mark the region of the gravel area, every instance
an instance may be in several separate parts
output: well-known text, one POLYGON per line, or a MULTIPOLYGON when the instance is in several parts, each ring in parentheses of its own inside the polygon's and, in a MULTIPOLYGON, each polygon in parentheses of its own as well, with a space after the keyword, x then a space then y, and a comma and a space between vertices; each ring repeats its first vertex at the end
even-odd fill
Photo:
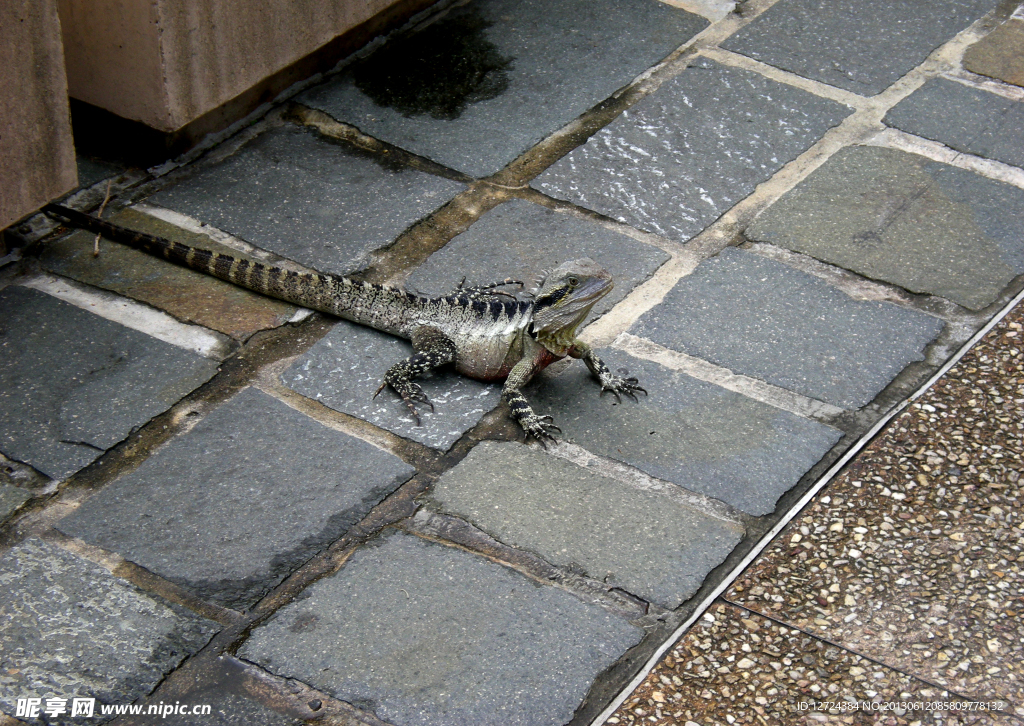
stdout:
POLYGON ((608 719, 607 724, 702 726, 744 724, 914 724, 987 724, 996 722, 981 713, 899 711, 883 713, 851 706, 865 702, 945 702, 951 700, 948 693, 838 647, 735 606, 723 603, 713 606, 662 661, 639 689, 608 719), (829 708, 830 702, 847 704, 829 708))
POLYGON ((936 384, 903 412, 789 525, 713 607, 714 622, 704 620, 692 628, 608 722, 613 724, 814 723, 819 714, 797 711, 795 704, 802 699, 851 694, 860 701, 866 687, 887 699, 901 690, 915 694, 915 700, 939 699, 939 686, 973 700, 1004 699, 1008 709, 1001 714, 977 714, 972 721, 936 720, 941 714, 907 713, 878 721, 878 713, 829 714, 830 723, 1019 723, 1024 713, 1024 481, 1024 306, 1017 307, 936 384), (753 610, 799 630, 789 630, 752 615, 753 610), (855 668, 871 674, 863 685, 851 675, 855 668))

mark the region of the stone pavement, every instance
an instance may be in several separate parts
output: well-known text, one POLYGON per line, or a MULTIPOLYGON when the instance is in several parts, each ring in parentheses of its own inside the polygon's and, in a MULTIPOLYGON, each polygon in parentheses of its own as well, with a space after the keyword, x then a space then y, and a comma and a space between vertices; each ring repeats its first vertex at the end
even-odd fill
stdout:
MULTIPOLYGON (((440 6, 197 151, 147 171, 83 160, 86 186, 64 202, 91 211, 112 191, 105 215, 126 226, 285 267, 349 274, 433 294, 511 276, 527 281, 569 257, 590 256, 611 270, 617 285, 582 335, 618 373, 638 376, 649 395, 636 402, 603 397, 582 365, 552 365, 525 393, 565 431, 557 447, 526 442, 500 402, 499 389, 443 372, 423 382, 436 407, 416 426, 398 400, 372 395, 387 367, 410 352, 408 342, 252 294, 107 242, 35 218, 18 231, 35 242, 0 273, 0 723, 361 724, 365 726, 631 723, 814 722, 837 714, 798 711, 806 698, 1005 699, 1005 711, 960 721, 1011 724, 1024 717, 1018 627, 980 627, 994 613, 1019 618, 1017 479, 1021 453, 1004 437, 977 452, 910 442, 912 426, 891 445, 922 455, 874 473, 858 462, 778 534, 817 485, 1024 288, 1023 12, 1000 0, 891 3, 880 0, 672 0, 472 0, 440 6), (612 716, 625 686, 693 621, 697 622, 646 686, 612 716), (1014 487, 962 482, 990 457, 1014 487), (71 714, 75 698, 97 698, 93 719, 71 714), (947 535, 938 519, 974 523, 987 524, 947 535), (751 691, 740 686, 775 673, 778 687, 751 691), (739 568, 770 539, 770 549, 735 583, 739 568), (966 602, 943 594, 967 582, 966 602)), ((995 384, 980 384, 970 409, 977 425, 995 418, 1020 440, 1016 413, 976 404, 995 384)), ((938 403, 909 407, 921 434, 948 424, 938 403)), ((959 722, 942 713, 888 714, 891 723, 959 722)), ((1020 395, 1013 379, 996 404, 1020 395)))
POLYGON ((608 724, 861 723, 929 723, 1015 724, 1024 716, 1024 619, 1024 574, 1021 459, 1024 455, 1024 346, 1024 305, 1019 304, 932 387, 914 399, 852 463, 816 495, 668 653, 635 692, 607 719, 608 724))

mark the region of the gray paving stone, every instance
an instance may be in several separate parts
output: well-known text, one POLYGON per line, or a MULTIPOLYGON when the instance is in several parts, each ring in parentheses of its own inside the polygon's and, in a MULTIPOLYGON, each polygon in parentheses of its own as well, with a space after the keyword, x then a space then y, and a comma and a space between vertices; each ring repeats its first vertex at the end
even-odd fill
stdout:
POLYGON ((656 90, 535 179, 533 187, 554 197, 564 199, 648 231, 685 241, 696 235, 788 162, 803 152, 851 112, 849 108, 744 70, 725 67, 706 59, 696 59, 685 71, 656 90))
POLYGON ((588 575, 669 608, 675 608, 697 591, 707 574, 724 560, 743 536, 743 526, 714 517, 688 506, 671 485, 661 490, 647 490, 632 486, 516 443, 483 442, 437 482, 430 496, 444 511, 467 520, 505 544, 535 552, 554 565, 580 565, 588 575))
POLYGON ((89 464, 135 429, 168 408, 217 373, 217 363, 99 317, 36 290, 11 285, 0 292, 0 425, 0 450, 12 458, 29 464, 52 478, 62 479, 89 464))
POLYGON ((1024 87, 1024 55, 1020 52, 1024 44, 1024 17, 1011 17, 992 32, 966 50, 962 59, 963 68, 972 72, 998 79, 1011 84, 1024 87))
MULTIPOLYGON (((40 264, 46 270, 138 300, 163 310, 179 320, 213 329, 243 340, 260 330, 284 325, 298 310, 296 306, 248 291, 205 274, 189 270, 122 244, 101 240, 101 255, 93 256, 95 234, 81 230, 62 238, 47 242, 40 255, 40 264)), ((244 258, 238 251, 219 245, 206 235, 190 232, 170 223, 129 208, 108 216, 109 220, 132 229, 186 244, 244 258)))
POLYGON ((707 26, 706 20, 653 0, 574 0, 552 3, 541 0, 478 0, 455 9, 416 35, 394 41, 335 79, 300 96, 299 101, 356 126, 364 132, 474 176, 486 176, 496 172, 532 146, 626 84, 707 26))
POLYGON ((884 122, 901 130, 936 141, 954 149, 1019 167, 1024 166, 1024 102, 1014 100, 942 78, 933 78, 885 114, 884 122))
POLYGON ((394 534, 358 551, 336 575, 322 579, 306 590, 304 597, 281 609, 267 624, 256 629, 238 654, 280 675, 289 675, 351 703, 373 710, 377 716, 400 726, 560 726, 569 721, 594 678, 642 638, 642 631, 596 606, 586 604, 561 589, 542 586, 484 558, 404 534, 394 534))
POLYGON ((79 187, 88 187, 98 182, 118 175, 126 171, 127 167, 120 163, 90 158, 78 155, 76 161, 79 187))
POLYGON ((31 494, 26 490, 4 483, 0 483, 0 523, 3 523, 7 518, 18 510, 21 506, 32 498, 31 494))
POLYGON ((939 295, 976 310, 992 303, 1015 276, 1024 272, 1024 190, 899 150, 874 147, 852 147, 842 150, 761 215, 745 232, 747 238, 792 249, 873 278, 893 283, 914 292, 939 295))
POLYGON ((828 426, 800 417, 611 348, 598 351, 612 370, 637 377, 649 395, 636 402, 599 396, 598 387, 584 366, 573 366, 556 378, 529 386, 526 393, 539 413, 553 414, 565 438, 595 453, 633 465, 651 475, 720 500, 754 516, 773 512, 777 500, 840 439, 842 433, 828 426))
POLYGON ((364 442, 325 427, 258 390, 247 389, 203 418, 192 430, 165 445, 137 469, 105 488, 57 525, 62 532, 113 551, 212 602, 244 610, 297 567, 338 537, 415 472, 410 466, 364 442))
MULTIPOLYGON (((37 539, 28 539, 0 557, 0 707, 13 716, 19 698, 67 698, 69 710, 73 697, 97 698, 96 717, 85 721, 101 723, 98 704, 127 704, 148 693, 184 659, 205 645, 220 626, 177 606, 153 598, 132 585, 111 575, 106 569, 37 539)), ((65 716, 49 723, 81 724, 84 719, 65 716)))
POLYGON ((313 133, 290 124, 259 135, 230 157, 150 197, 149 201, 191 216, 240 237, 257 246, 324 272, 349 273, 365 264, 367 253, 391 242, 406 229, 452 199, 465 186, 452 181, 396 165, 385 167, 371 156, 316 138, 313 133))
POLYGON ((794 73, 863 95, 876 95, 922 62, 936 48, 998 5, 998 0, 945 0, 938 2, 915 0, 894 4, 886 0, 782 0, 722 44, 723 48, 737 52, 794 73))
POLYGON ((514 200, 500 205, 484 215, 465 232, 459 235, 433 255, 409 277, 408 287, 433 296, 450 293, 465 275, 468 284, 492 282, 510 277, 524 281, 528 290, 538 275, 570 259, 589 257, 607 268, 616 283, 613 291, 596 305, 593 313, 602 315, 670 258, 661 250, 605 228, 593 222, 562 214, 529 202, 514 200))
POLYGON ((400 398, 390 390, 383 390, 375 399, 374 395, 390 366, 412 355, 410 342, 346 321, 340 321, 330 332, 282 374, 281 379, 286 386, 335 410, 358 417, 401 436, 440 450, 446 450, 500 402, 501 385, 482 383, 457 374, 448 367, 417 379, 434 406, 434 412, 422 406, 418 408, 422 426, 417 426, 400 398))
POLYGON ((756 254, 728 247, 717 256, 702 263, 693 274, 679 281, 659 305, 643 315, 629 331, 659 344, 842 408, 855 409, 867 405, 908 363, 923 359, 923 349, 942 330, 942 322, 930 316, 886 303, 855 301, 819 278, 756 254))

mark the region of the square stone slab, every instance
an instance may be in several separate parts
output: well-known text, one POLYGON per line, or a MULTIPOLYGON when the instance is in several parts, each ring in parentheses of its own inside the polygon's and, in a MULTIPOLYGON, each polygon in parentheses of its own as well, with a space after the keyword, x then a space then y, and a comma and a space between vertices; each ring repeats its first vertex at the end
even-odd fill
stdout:
POLYGON ((866 96, 876 95, 925 60, 932 51, 998 5, 998 0, 946 0, 940 3, 917 0, 895 4, 885 0, 782 0, 722 44, 723 48, 737 52, 791 72, 866 96))
MULTIPOLYGON (((493 282, 508 277, 524 281, 527 291, 538 276, 570 259, 589 257, 609 270, 615 283, 614 289, 594 307, 594 314, 603 314, 670 258, 664 251, 603 227, 595 222, 581 219, 520 200, 514 200, 500 205, 485 214, 465 232, 459 235, 433 255, 409 277, 408 286, 430 296, 449 294, 465 275, 468 285, 493 282)), ((511 286, 507 292, 516 292, 511 286)))
POLYGON ((27 490, 4 483, 0 483, 0 525, 13 514, 24 504, 33 497, 27 490))
POLYGON ((551 414, 567 439, 595 453, 628 463, 651 475, 717 499, 755 516, 771 513, 778 498, 793 486, 839 439, 842 433, 830 427, 798 416, 613 349, 598 351, 613 372, 637 377, 649 396, 640 395, 638 403, 625 399, 619 405, 611 395, 599 396, 599 386, 583 365, 577 364, 556 378, 528 386, 526 394, 539 414, 551 414))
POLYGON ((912 134, 934 140, 954 149, 1019 167, 1024 165, 1024 103, 944 78, 933 78, 890 110, 883 119, 885 123, 912 134))
POLYGON ((418 406, 421 425, 417 425, 398 395, 387 388, 374 397, 389 367, 413 354, 409 341, 341 320, 331 331, 281 375, 282 382, 291 389, 330 408, 365 420, 401 436, 440 450, 445 451, 467 431, 478 423, 481 417, 500 403, 501 385, 483 383, 458 374, 448 366, 416 380, 434 405, 434 411, 425 406, 418 406))
POLYGON ((962 61, 963 67, 972 72, 1024 87, 1024 18, 1012 17, 979 42, 971 46, 965 51, 962 61))
POLYGON ((337 574, 320 580, 253 633, 238 655, 280 675, 297 678, 338 698, 374 711, 378 717, 400 726, 561 726, 570 720, 595 677, 639 641, 644 632, 595 605, 586 604, 564 590, 541 585, 483 557, 397 532, 357 551, 337 574))
POLYGON ((851 112, 847 107, 747 71, 725 67, 703 57, 649 95, 535 179, 533 187, 556 198, 567 200, 650 232, 685 241, 696 235, 788 162, 797 157, 851 112))
POLYGON ((313 132, 289 124, 263 133, 222 162, 199 168, 192 176, 150 197, 149 201, 193 217, 263 248, 323 272, 349 273, 365 264, 368 253, 389 243, 416 222, 447 203, 464 188, 462 184, 397 165, 385 166, 374 156, 317 138, 313 132))
POLYGON ((887 303, 856 301, 819 278, 768 258, 735 248, 728 248, 700 265, 693 274, 679 281, 661 303, 643 315, 629 331, 659 344, 822 401, 850 410, 866 406, 909 363, 923 359, 924 349, 943 328, 941 320, 887 303))
POLYGON ((792 249, 872 278, 896 284, 913 292, 938 295, 975 310, 993 303, 1008 283, 1024 270, 1024 190, 912 154, 879 147, 844 148, 762 214, 746 231, 747 238, 792 249))
POLYGON ((671 484, 661 489, 641 489, 515 443, 483 442, 435 484, 430 497, 447 513, 462 517, 505 544, 534 552, 549 562, 565 567, 577 564, 590 576, 672 609, 695 593, 708 573, 722 562, 744 535, 740 523, 722 520, 690 507, 671 484))
MULTIPOLYGON (((0 560, 0 705, 7 714, 15 714, 17 698, 23 698, 66 698, 69 711, 72 698, 97 698, 95 716, 100 714, 99 704, 127 704, 151 692, 181 661, 204 646, 221 626, 176 605, 167 603, 110 574, 105 568, 37 539, 29 539, 11 549, 0 560)), ((66 718, 59 723, 98 723, 101 719, 66 718)))
MULTIPOLYGON (((240 339, 246 339, 255 332, 285 324, 297 310, 296 306, 251 292, 204 274, 192 271, 118 243, 101 240, 101 255, 93 257, 95 234, 79 231, 64 238, 47 243, 41 256, 42 267, 54 273, 142 301, 164 310, 178 319, 216 330, 240 339)), ((126 209, 112 216, 111 221, 138 231, 159 236, 193 246, 229 254, 237 258, 247 258, 244 254, 218 244, 205 235, 194 233, 132 209, 126 209)))
POLYGON ((622 87, 708 25, 704 19, 653 0, 570 0, 554 3, 543 0, 479 0, 451 10, 416 34, 395 39, 338 77, 301 95, 298 101, 360 128, 363 132, 476 177, 492 175, 528 149, 622 87))
POLYGON ((387 452, 324 426, 257 390, 247 389, 203 418, 192 430, 166 444, 137 469, 101 491, 57 525, 62 532, 113 551, 210 601, 241 610, 250 606, 297 567, 337 538, 415 472, 412 468, 387 452))
POLYGON ((105 319, 38 291, 11 285, 0 292, 0 448, 7 456, 29 464, 52 478, 62 479, 91 463, 135 429, 165 410, 216 374, 218 363, 105 319))

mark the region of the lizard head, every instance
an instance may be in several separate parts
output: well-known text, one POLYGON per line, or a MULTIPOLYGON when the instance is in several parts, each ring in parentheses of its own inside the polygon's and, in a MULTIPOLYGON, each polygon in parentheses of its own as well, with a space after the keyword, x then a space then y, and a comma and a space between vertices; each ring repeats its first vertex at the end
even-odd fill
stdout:
POLYGON ((610 274, 590 259, 582 258, 564 263, 547 275, 535 297, 531 330, 539 343, 556 355, 566 355, 576 337, 576 329, 585 319, 596 302, 611 291, 613 284, 610 274))

